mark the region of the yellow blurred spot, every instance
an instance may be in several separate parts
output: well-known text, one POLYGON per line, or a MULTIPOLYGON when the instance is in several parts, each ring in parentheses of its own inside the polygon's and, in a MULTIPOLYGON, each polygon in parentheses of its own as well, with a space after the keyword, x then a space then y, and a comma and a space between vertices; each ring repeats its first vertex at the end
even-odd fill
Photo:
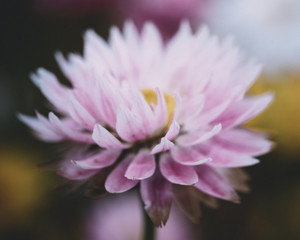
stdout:
MULTIPOLYGON (((164 96, 166 103, 167 106, 168 120, 165 127, 167 128, 171 122, 173 116, 175 105, 175 98, 168 94, 164 93, 164 96)), ((143 93, 143 94, 148 104, 151 106, 151 103, 156 104, 157 104, 157 96, 156 91, 155 91, 151 89, 144 89, 140 91, 143 93)))
POLYGON ((44 174, 36 166, 35 161, 37 157, 33 154, 22 149, 10 148, 0 148, 0 213, 0 223, 1 225, 13 223, 16 221, 24 221, 32 211, 42 203, 42 197, 45 192, 45 180, 43 176, 44 174))
POLYGON ((273 130, 276 134, 276 138, 275 140, 278 144, 278 150, 288 154, 299 154, 300 144, 300 74, 298 75, 279 75, 271 78, 270 76, 262 76, 254 85, 251 89, 250 93, 257 95, 267 91, 271 91, 275 93, 275 101, 261 114, 247 124, 251 127, 265 128, 273 130))

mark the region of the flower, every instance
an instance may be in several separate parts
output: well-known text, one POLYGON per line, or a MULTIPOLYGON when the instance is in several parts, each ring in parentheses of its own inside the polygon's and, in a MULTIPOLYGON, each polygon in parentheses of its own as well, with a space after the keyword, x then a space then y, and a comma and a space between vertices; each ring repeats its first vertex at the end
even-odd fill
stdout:
POLYGON ((91 186, 101 192, 103 188, 110 193, 120 193, 128 191, 139 184, 141 194, 146 210, 156 226, 164 225, 168 218, 173 196, 184 211, 195 221, 199 218, 198 200, 213 203, 212 197, 238 202, 238 197, 234 189, 245 190, 244 175, 234 168, 257 164, 255 156, 268 152, 272 146, 263 133, 251 131, 240 125, 257 115, 269 105, 273 97, 270 93, 255 97, 245 96, 246 91, 259 73, 261 66, 252 60, 245 60, 229 38, 219 42, 216 36, 211 36, 207 28, 203 27, 193 34, 188 23, 183 21, 177 34, 165 44, 156 27, 150 23, 146 24, 140 35, 132 23, 127 22, 124 27, 124 35, 115 26, 111 30, 108 44, 91 30, 86 32, 83 57, 73 54, 66 60, 60 53, 56 55, 58 63, 66 77, 70 80, 72 87, 63 86, 54 75, 44 69, 40 69, 32 77, 33 81, 51 103, 58 114, 50 112, 47 118, 36 112, 36 118, 23 115, 19 116, 21 120, 34 130, 38 137, 49 142, 69 141, 74 144, 59 167, 59 174, 72 180, 90 180, 91 186))
POLYGON ((210 1, 209 7, 205 13, 208 24, 217 34, 232 34, 243 49, 263 63, 265 67, 265 72, 273 74, 279 71, 298 71, 300 64, 300 35, 297 33, 300 26, 300 2, 296 0, 235 0, 229 1, 217 0, 210 1))
MULTIPOLYGON (((125 239, 138 240, 142 239, 144 230, 143 213, 142 209, 140 206, 141 204, 138 198, 137 194, 129 193, 131 194, 126 194, 117 196, 113 196, 103 199, 92 207, 90 212, 86 216, 86 235, 85 239, 90 240, 125 239)), ((160 240, 170 239, 177 240, 187 239, 192 240, 198 239, 196 236, 196 232, 181 212, 177 208, 173 208, 168 222, 164 228, 159 228, 155 230, 155 239, 160 240)))

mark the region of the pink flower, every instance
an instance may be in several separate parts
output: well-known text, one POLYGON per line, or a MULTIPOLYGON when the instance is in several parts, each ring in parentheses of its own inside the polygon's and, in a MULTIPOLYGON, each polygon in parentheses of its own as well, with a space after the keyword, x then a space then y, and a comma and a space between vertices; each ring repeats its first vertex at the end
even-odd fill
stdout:
POLYGON ((86 31, 83 57, 73 54, 66 61, 60 53, 55 56, 63 72, 72 84, 71 88, 61 84, 54 75, 44 69, 40 69, 32 77, 33 81, 51 103, 58 114, 51 112, 45 117, 38 113, 36 118, 20 115, 20 119, 35 131, 42 140, 53 142, 68 141, 74 144, 60 165, 59 174, 69 179, 91 181, 91 186, 99 190, 104 189, 112 194, 125 192, 139 185, 145 208, 155 225, 160 226, 166 223, 173 197, 193 221, 199 218, 198 200, 211 202, 211 196, 231 201, 238 202, 238 197, 234 189, 245 190, 244 176, 234 168, 247 166, 259 163, 255 157, 269 151, 272 146, 263 133, 252 131, 240 125, 262 112, 274 98, 270 93, 255 97, 246 96, 246 92, 260 72, 260 66, 251 60, 245 60, 229 38, 219 42, 217 37, 211 36, 207 28, 203 27, 193 34, 188 23, 183 22, 177 34, 165 45, 156 27, 151 23, 146 24, 140 36, 132 23, 126 22, 123 35, 115 26, 111 30, 108 44, 93 31, 86 31))
MULTIPOLYGON (((124 240, 122 239, 138 240, 142 239, 144 229, 143 214, 140 202, 136 194, 125 194, 121 196, 111 196, 102 200, 91 209, 90 213, 86 215, 87 220, 86 225, 86 229, 87 235, 84 239, 91 240, 124 240)), ((172 208, 169 220, 165 227, 156 229, 155 232, 155 239, 160 240, 164 240, 168 239, 177 240, 187 239, 192 240, 198 239, 193 228, 180 211, 176 208, 172 208)))

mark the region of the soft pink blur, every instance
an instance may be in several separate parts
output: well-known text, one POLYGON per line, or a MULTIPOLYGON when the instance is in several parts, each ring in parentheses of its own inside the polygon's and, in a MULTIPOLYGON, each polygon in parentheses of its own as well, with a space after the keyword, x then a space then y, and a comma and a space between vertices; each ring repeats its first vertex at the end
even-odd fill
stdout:
MULTIPOLYGON (((111 196, 97 203, 88 216, 87 214, 87 236, 86 240, 140 240, 143 236, 144 226, 143 211, 141 202, 140 202, 136 193, 133 193, 124 195, 111 196)), ((190 224, 178 209, 173 205, 170 217, 165 227, 161 228, 156 228, 156 240, 180 240, 185 239, 192 240, 196 239, 195 232, 190 224)))
POLYGON ((175 33, 178 28, 179 24, 181 20, 186 19, 192 21, 200 21, 201 12, 204 8, 207 0, 163 0, 165 1, 157 0, 130 0, 125 2, 127 3, 122 5, 123 1, 119 1, 118 7, 120 8, 121 16, 125 19, 133 19, 140 29, 146 21, 153 21, 157 25, 160 30, 166 37, 171 35, 175 33))

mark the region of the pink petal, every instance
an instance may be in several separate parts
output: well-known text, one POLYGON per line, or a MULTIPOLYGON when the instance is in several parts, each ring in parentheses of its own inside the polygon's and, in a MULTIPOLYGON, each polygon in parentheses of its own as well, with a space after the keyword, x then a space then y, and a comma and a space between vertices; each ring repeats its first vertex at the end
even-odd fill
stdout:
POLYGON ((142 198, 145 205, 145 209, 156 227, 161 227, 166 224, 168 219, 171 205, 173 196, 172 193, 172 184, 163 178, 158 171, 154 175, 147 179, 141 181, 140 188, 142 198))
POLYGON ((124 104, 124 100, 120 86, 116 78, 110 74, 102 74, 102 75, 95 79, 96 83, 95 92, 95 98, 97 103, 97 108, 99 112, 100 112, 103 119, 107 124, 113 128, 117 127, 116 126, 117 114, 118 108, 120 104, 124 104))
POLYGON ((109 149, 125 149, 129 147, 128 145, 122 143, 106 129, 101 126, 102 125, 96 124, 93 132, 92 137, 96 144, 100 146, 101 147, 109 149))
POLYGON ((273 143, 265 138, 266 134, 261 133, 252 131, 245 129, 231 129, 221 133, 214 139, 218 145, 224 147, 222 148, 229 149, 237 153, 246 154, 253 156, 257 156, 268 152, 273 148, 273 143))
POLYGON ((91 134, 81 132, 80 129, 73 129, 72 121, 65 120, 61 120, 52 112, 50 112, 49 115, 49 122, 54 130, 55 130, 55 132, 71 140, 78 142, 93 143, 93 141, 90 135, 91 134))
POLYGON ((175 144, 170 141, 165 137, 163 137, 162 139, 161 137, 161 142, 154 147, 151 152, 151 154, 156 154, 158 153, 167 151, 171 149, 174 145, 175 144))
POLYGON ((132 114, 139 118, 139 122, 141 122, 141 127, 142 125, 143 130, 147 136, 153 134, 155 130, 159 127, 154 124, 154 114, 150 106, 145 99, 143 95, 139 92, 138 92, 136 97, 133 103, 132 110, 132 114))
POLYGON ((192 123, 191 122, 201 114, 203 110, 205 102, 205 96, 202 94, 198 94, 198 96, 196 97, 192 97, 188 99, 186 99, 185 104, 185 105, 189 107, 182 108, 182 109, 179 116, 181 121, 185 123, 184 129, 185 127, 185 129, 194 127, 192 123))
POLYGON ((99 169, 88 170, 80 168, 76 166, 70 161, 64 161, 64 162, 59 170, 57 171, 58 175, 59 175, 72 180, 81 180, 89 178, 93 176, 99 172, 99 169))
POLYGON ((124 176, 127 169, 129 165, 133 158, 133 155, 129 155, 120 162, 109 175, 105 182, 105 188, 108 192, 113 193, 121 193, 129 190, 135 186, 139 181, 135 180, 130 180, 124 176))
POLYGON ((140 117, 135 114, 129 110, 129 109, 122 105, 119 108, 117 115, 116 131, 121 138, 126 141, 133 142, 144 139, 147 137, 147 133, 143 126, 143 122, 140 117))
POLYGON ((174 109, 172 122, 176 119, 178 119, 180 114, 181 114, 182 108, 182 99, 179 94, 175 94, 175 107, 174 109))
POLYGON ((151 177, 154 173, 156 167, 155 156, 151 155, 149 151, 145 150, 141 150, 134 158, 132 162, 130 164, 127 170, 126 169, 125 177, 129 179, 136 180, 136 179, 140 180, 151 177))
POLYGON ((206 165, 201 165, 196 167, 195 167, 199 180, 194 186, 198 189, 210 195, 223 199, 232 201, 237 202, 239 201, 238 197, 228 181, 228 180, 213 168, 206 165))
POLYGON ((94 89, 94 83, 93 79, 94 69, 93 70, 91 64, 86 61, 86 59, 85 59, 80 56, 76 54, 69 54, 68 59, 68 61, 66 61, 61 53, 57 53, 55 57, 61 69, 66 77, 71 81, 73 88, 73 90, 78 90, 82 92, 86 92, 89 93, 88 98, 92 97, 91 96, 91 90, 94 89))
POLYGON ((160 170, 163 176, 169 181, 176 184, 185 185, 190 185, 194 184, 198 181, 198 177, 195 170, 190 166, 185 166, 178 163, 173 160, 169 154, 165 154, 160 157, 159 164, 160 170))
POLYGON ((112 165, 116 161, 120 154, 120 151, 112 150, 103 150, 105 151, 98 152, 98 153, 81 160, 72 161, 75 165, 81 168, 86 169, 98 169, 106 167, 112 165))
MULTIPOLYGON (((98 121, 102 121, 101 114, 100 116, 99 112, 95 106, 97 104, 93 99, 93 93, 89 92, 89 93, 84 92, 86 91, 75 89, 73 89, 71 98, 75 99, 75 101, 77 101, 87 113, 89 115, 94 119, 97 119, 97 123, 98 121)), ((94 89, 96 87, 91 87, 91 89, 94 89)), ((94 125, 93 125, 91 129, 90 129, 91 131, 94 125)), ((78 107, 79 109, 81 108, 79 107, 78 107)), ((93 124, 95 124, 94 122, 93 124)), ((70 109, 70 106, 69 107, 70 109)), ((80 114, 80 111, 79 112, 80 114)))
POLYGON ((171 141, 172 140, 178 135, 180 131, 180 127, 177 121, 175 120, 173 121, 172 122, 167 132, 165 137, 169 140, 171 141))
POLYGON ((217 124, 217 125, 196 131, 191 132, 181 136, 176 139, 176 142, 182 146, 189 146, 193 145, 198 144, 207 140, 211 138, 220 132, 222 128, 222 126, 221 124, 217 124))
POLYGON ((260 113, 272 102, 273 98, 273 94, 268 93, 257 97, 247 98, 242 101, 235 104, 230 107, 219 117, 213 122, 216 123, 221 123, 224 129, 233 127, 241 124, 249 120, 254 117, 260 113))
POLYGON ((157 104, 152 106, 155 109, 153 109, 155 117, 155 122, 154 124, 159 127, 164 127, 167 122, 168 118, 167 108, 165 98, 162 92, 157 88, 156 87, 157 100, 157 104))
POLYGON ((70 115, 76 122, 80 124, 85 128, 91 130, 93 129, 96 122, 96 120, 90 114, 74 97, 70 97, 69 99, 68 110, 70 115))
POLYGON ((148 64, 152 64, 152 62, 155 62, 162 52, 163 50, 163 43, 161 35, 157 28, 154 24, 150 22, 146 22, 142 30, 141 35, 141 44, 142 44, 141 48, 143 52, 141 53, 145 58, 146 56, 146 61, 148 64))
POLYGON ((129 45, 135 48, 137 48, 136 47, 140 40, 139 37, 140 39, 139 33, 135 25, 132 21, 129 20, 124 22, 123 33, 124 31, 124 38, 126 42, 127 40, 127 45, 129 45))
POLYGON ((210 109, 206 111, 202 111, 197 114, 194 118, 187 121, 186 125, 186 129, 190 131, 191 130, 199 129, 202 126, 208 125, 210 122, 216 118, 221 114, 222 114, 232 101, 232 98, 231 98, 224 101, 213 108, 210 109))
POLYGON ((208 163, 210 166, 217 167, 224 167, 228 168, 237 167, 243 167, 252 165, 256 164, 260 161, 246 154, 242 154, 237 152, 232 151, 229 149, 216 145, 211 145, 208 144, 202 148, 205 148, 205 155, 206 155, 212 158, 212 161, 208 163))
POLYGON ((85 42, 84 49, 84 55, 85 57, 88 61, 95 69, 99 69, 100 71, 104 69, 115 69, 116 65, 113 54, 110 47, 107 43, 92 30, 87 30, 84 37, 85 42))
POLYGON ((56 133, 52 128, 49 123, 47 125, 48 120, 42 116, 39 116, 45 119, 45 121, 40 121, 42 120, 32 117, 26 116, 22 114, 18 114, 18 118, 24 123, 32 129, 34 130, 38 137, 44 140, 45 141, 54 142, 63 140, 63 137, 59 134, 56 133))
POLYGON ((174 160, 175 161, 183 165, 197 165, 205 163, 211 161, 211 158, 209 158, 205 156, 198 151, 190 147, 173 147, 171 151, 171 155, 174 160))
POLYGON ((132 59, 131 57, 132 55, 126 44, 122 35, 120 31, 117 27, 112 27, 110 30, 109 42, 115 58, 117 64, 120 72, 125 72, 129 75, 131 71, 130 71, 132 67, 132 59))
POLYGON ((37 74, 33 74, 32 73, 31 78, 34 83, 42 92, 46 97, 60 112, 67 113, 67 105, 61 103, 64 103, 68 97, 70 92, 70 89, 60 84, 55 75, 48 71, 42 68, 38 69, 37 74))

